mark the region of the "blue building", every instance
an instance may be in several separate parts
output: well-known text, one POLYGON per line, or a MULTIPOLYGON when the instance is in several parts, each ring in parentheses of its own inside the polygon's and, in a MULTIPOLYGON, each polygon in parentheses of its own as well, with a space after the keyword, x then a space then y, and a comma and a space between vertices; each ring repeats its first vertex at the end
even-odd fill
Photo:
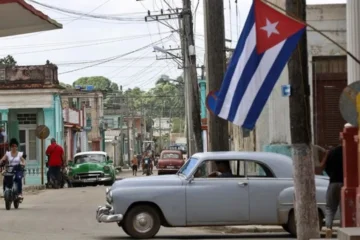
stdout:
MULTIPOLYGON (((44 142, 44 152, 49 144, 51 138, 55 138, 60 145, 64 146, 63 135, 63 113, 61 104, 60 93, 62 89, 59 84, 57 71, 57 67, 49 62, 45 65, 37 66, 26 66, 0 67, 0 114, 1 120, 5 123, 9 137, 16 137, 19 141, 20 145, 19 149, 27 154, 27 171, 25 181, 25 185, 36 185, 41 184, 41 166, 42 152, 41 142, 36 136, 36 128, 40 125, 45 125, 50 129, 50 134, 44 142)), ((44 153, 44 163, 46 158, 44 153)))

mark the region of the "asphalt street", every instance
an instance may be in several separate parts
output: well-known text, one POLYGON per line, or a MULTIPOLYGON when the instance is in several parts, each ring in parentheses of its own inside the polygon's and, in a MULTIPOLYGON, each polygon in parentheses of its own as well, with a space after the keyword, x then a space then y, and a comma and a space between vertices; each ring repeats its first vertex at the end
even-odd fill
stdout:
MULTIPOLYGON (((105 187, 101 186, 95 187, 75 188, 55 190, 46 190, 35 193, 31 193, 25 194, 25 200, 18 210, 14 210, 6 211, 4 206, 3 199, 0 199, 0 238, 5 240, 9 239, 20 240, 45 240, 49 239, 56 240, 68 240, 72 239, 77 240, 87 240, 91 239, 102 240, 131 239, 115 224, 98 223, 95 218, 95 213, 97 206, 105 202, 105 187)), ((287 234, 242 234, 236 235, 228 234, 201 228, 162 228, 156 239, 290 239, 287 234)))

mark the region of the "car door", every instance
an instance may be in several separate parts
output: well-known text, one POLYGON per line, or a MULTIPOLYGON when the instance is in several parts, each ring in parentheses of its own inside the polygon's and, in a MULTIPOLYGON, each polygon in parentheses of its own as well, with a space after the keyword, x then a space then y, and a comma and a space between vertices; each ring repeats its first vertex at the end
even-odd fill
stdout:
POLYGON ((186 184, 186 202, 187 226, 215 224, 237 224, 246 223, 249 219, 249 195, 248 182, 244 175, 242 178, 237 175, 230 178, 195 178, 186 184))

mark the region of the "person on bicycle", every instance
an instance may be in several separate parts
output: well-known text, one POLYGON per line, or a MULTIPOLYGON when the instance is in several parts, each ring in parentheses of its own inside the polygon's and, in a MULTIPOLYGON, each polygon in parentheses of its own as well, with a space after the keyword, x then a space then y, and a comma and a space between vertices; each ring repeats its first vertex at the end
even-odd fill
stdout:
MULTIPOLYGON (((11 150, 6 152, 4 156, 2 157, 0 161, 0 165, 4 164, 5 163, 9 165, 7 166, 11 166, 15 167, 15 182, 16 182, 18 187, 19 197, 21 199, 23 199, 22 192, 22 183, 23 173, 22 169, 20 169, 16 168, 18 166, 25 166, 25 160, 23 156, 23 152, 19 152, 18 149, 19 143, 16 138, 12 138, 10 141, 10 148, 11 150)), ((5 191, 5 183, 3 183, 3 191, 5 191)))

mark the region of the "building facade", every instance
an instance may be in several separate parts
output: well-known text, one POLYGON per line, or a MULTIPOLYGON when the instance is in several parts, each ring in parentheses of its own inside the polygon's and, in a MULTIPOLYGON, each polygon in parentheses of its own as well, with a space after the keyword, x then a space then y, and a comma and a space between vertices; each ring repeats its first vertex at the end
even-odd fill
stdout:
POLYGON ((29 185, 34 184, 40 184, 41 176, 41 165, 42 151, 41 142, 36 136, 36 127, 43 124, 49 128, 50 134, 46 140, 44 148, 50 144, 50 139, 54 137, 59 144, 63 144, 63 119, 60 95, 61 90, 57 76, 57 67, 50 63, 45 65, 37 66, 16 66, 0 67, 0 108, 1 120, 7 122, 7 130, 11 136, 17 138, 20 144, 20 150, 27 154, 27 173, 25 179, 25 183, 29 185))
POLYGON ((68 107, 73 109, 82 110, 84 117, 84 125, 83 130, 80 135, 82 139, 87 139, 87 141, 81 141, 81 149, 85 151, 98 151, 106 149, 102 146, 105 139, 104 137, 105 127, 103 116, 103 93, 100 91, 90 91, 79 89, 65 89, 61 94, 62 101, 65 108, 68 107))
POLYGON ((88 142, 86 134, 83 134, 85 123, 85 118, 83 109, 73 109, 67 106, 67 107, 63 108, 64 126, 64 140, 65 138, 64 144, 65 158, 67 161, 72 160, 74 155, 78 152, 82 152, 87 150, 86 146, 88 142))

